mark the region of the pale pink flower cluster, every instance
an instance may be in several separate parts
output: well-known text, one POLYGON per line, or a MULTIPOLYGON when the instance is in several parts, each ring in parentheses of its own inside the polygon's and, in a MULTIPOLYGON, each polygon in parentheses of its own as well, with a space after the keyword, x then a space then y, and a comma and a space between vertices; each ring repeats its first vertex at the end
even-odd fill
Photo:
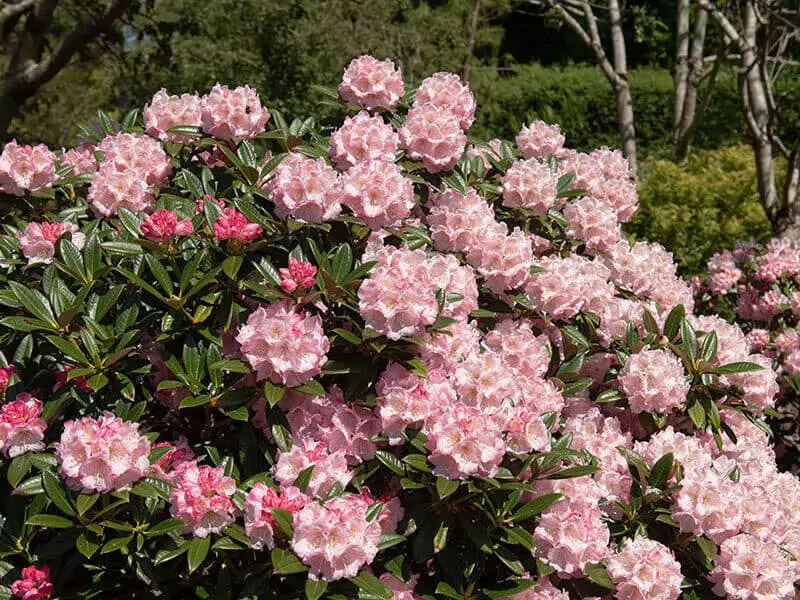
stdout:
POLYGON ((151 214, 145 216, 140 227, 142 234, 149 240, 162 243, 169 241, 175 236, 186 236, 190 235, 195 231, 191 219, 178 220, 178 215, 173 211, 162 209, 158 209, 151 214))
POLYGON ((732 253, 728 249, 711 256, 707 264, 708 280, 707 284, 709 289, 712 293, 724 294, 733 289, 744 275, 741 269, 739 269, 732 253))
POLYGON ((146 106, 143 112, 143 116, 146 134, 159 139, 163 142, 173 142, 184 143, 192 140, 191 136, 170 132, 169 129, 179 126, 195 126, 199 127, 202 123, 202 114, 203 100, 196 94, 169 95, 167 91, 163 88, 153 96, 150 104, 146 106))
POLYGON ((415 94, 415 105, 431 104, 439 110, 448 111, 458 118, 460 127, 466 131, 473 125, 476 106, 474 96, 468 85, 462 82, 459 76, 453 73, 439 72, 423 80, 415 94))
POLYGON ((656 541, 638 536, 626 543, 622 549, 608 557, 607 570, 612 581, 616 586, 615 598, 619 600, 676 600, 681 593, 683 578, 680 565, 669 548, 656 541))
POLYGON ((99 167, 97 160, 94 154, 95 148, 94 144, 85 143, 75 148, 72 148, 64 152, 60 161, 61 166, 72 166, 73 170, 69 174, 69 176, 74 176, 94 173, 99 167))
POLYGON ((321 223, 337 217, 341 213, 342 183, 339 174, 321 158, 313 159, 293 152, 276 167, 263 187, 269 194, 275 205, 275 213, 277 217, 284 219, 291 216, 299 221, 314 223, 321 223))
POLYGON ((170 159, 157 140, 147 136, 139 136, 127 133, 117 133, 106 137, 97 147, 97 151, 104 155, 99 168, 93 175, 87 196, 94 214, 99 217, 113 216, 119 207, 123 207, 134 212, 150 210, 155 202, 154 188, 159 188, 166 182, 172 170, 170 159))
POLYGON ((315 441, 310 439, 297 438, 288 452, 280 452, 274 468, 274 476, 283 488, 294 485, 297 478, 303 471, 313 466, 306 492, 310 497, 325 498, 333 489, 335 485, 345 487, 353 477, 353 473, 349 470, 345 451, 340 449, 333 452, 329 452, 325 443, 315 441))
POLYGON ((372 439, 381 432, 381 426, 378 416, 370 409, 355 402, 345 402, 341 389, 335 385, 330 387, 326 396, 310 396, 292 391, 287 393, 280 405, 285 414, 294 438, 321 442, 331 454, 342 450, 350 463, 356 464, 373 458, 376 447, 372 439))
POLYGON ((408 217, 415 205, 413 182, 404 176, 400 167, 391 161, 381 160, 368 160, 353 165, 343 176, 343 193, 340 201, 349 208, 373 230, 400 225, 402 220, 408 217))
POLYGON ((294 486, 289 486, 278 491, 258 481, 248 493, 245 500, 244 515, 245 530, 250 540, 250 546, 257 550, 265 547, 270 550, 275 547, 274 535, 277 521, 273 514, 271 509, 279 509, 284 510, 294 515, 298 512, 309 502, 309 498, 294 486))
POLYGON ((626 335, 629 324, 633 324, 641 333, 643 329, 643 317, 645 308, 641 302, 617 296, 607 298, 607 302, 596 307, 595 312, 601 319, 597 332, 599 338, 604 347, 609 347, 615 338, 622 338, 626 335))
POLYGON ((531 322, 524 320, 504 319, 497 322, 494 329, 486 333, 483 339, 483 344, 489 349, 502 355, 503 361, 522 376, 529 378, 543 378, 547 371, 551 356, 551 345, 546 335, 536 335, 533 330, 531 322))
POLYGON ((228 207, 223 209, 214 223, 213 231, 215 238, 221 241, 232 240, 244 244, 250 243, 261 236, 263 232, 263 228, 258 224, 250 222, 247 217, 232 207, 228 207))
POLYGON ((587 191, 587 196, 608 201, 614 208, 620 222, 628 222, 636 211, 638 204, 638 198, 635 185, 632 180, 629 164, 620 151, 601 148, 587 154, 577 152, 570 150, 564 151, 560 172, 564 174, 572 172, 576 175, 572 187, 583 189, 587 191))
POLYGON ((460 125, 459 118, 448 110, 444 110, 430 103, 413 106, 409 111, 405 123, 398 131, 401 146, 412 160, 421 161, 428 172, 435 173, 452 169, 463 155, 467 139, 460 125))
POLYGON ((568 578, 583 577, 583 571, 587 564, 599 562, 607 556, 609 549, 610 534, 608 528, 601 519, 602 515, 597 502, 590 497, 570 494, 569 499, 561 499, 543 512, 534 531, 535 548, 534 553, 541 561, 555 569, 560 578, 568 578))
POLYGON ((380 576, 380 580, 392 593, 392 600, 421 600, 421 596, 414 594, 415 576, 409 584, 401 580, 389 573, 385 573, 380 576))
POLYGON ((231 90, 228 86, 216 84, 208 94, 201 99, 201 123, 203 131, 220 140, 230 140, 234 138, 251 138, 262 132, 269 118, 269 113, 262 105, 256 89, 246 86, 241 86, 231 90))
POLYGON ((634 449, 643 459, 647 464, 651 466, 662 457, 671 452, 675 460, 683 467, 686 472, 699 473, 711 468, 713 458, 707 447, 705 447, 699 437, 687 435, 679 431, 675 431, 671 425, 652 435, 648 440, 635 442, 634 449))
POLYGON ((405 91, 401 72, 390 59, 386 59, 382 61, 368 55, 363 55, 351 61, 344 72, 343 79, 338 88, 341 98, 346 102, 359 105, 369 110, 377 108, 393 109, 397 104, 405 91))
POLYGON ((0 408, 0 453, 10 458, 29 452, 39 452, 45 448, 44 439, 44 434, 47 424, 41 416, 42 412, 42 402, 28 393, 19 393, 14 401, 3 404, 0 408))
POLYGON ((648 412, 667 413, 681 405, 685 400, 690 388, 682 363, 671 351, 663 349, 644 349, 628 357, 620 373, 618 380, 621 389, 627 397, 630 409, 635 413, 648 412))
POLYGON ((768 242, 765 252, 756 258, 757 267, 754 275, 754 279, 767 283, 775 283, 779 278, 787 276, 791 277, 800 274, 800 247, 794 242, 788 239, 773 238, 768 242))
POLYGON ((796 578, 796 568, 778 546, 772 543, 761 541, 757 537, 746 534, 741 534, 725 540, 720 546, 719 553, 714 561, 715 567, 710 576, 710 580, 715 584, 714 591, 717 595, 732 599, 751 600, 761 600, 770 599, 779 600, 795 598, 794 582, 796 578))
POLYGON ((610 272, 599 259, 591 260, 576 254, 571 254, 567 257, 549 256, 534 261, 534 265, 543 271, 531 274, 525 286, 525 290, 534 307, 557 320, 570 319, 583 310, 594 311, 616 292, 614 286, 609 282, 610 272))
POLYGON ((502 178, 503 205, 511 208, 518 207, 527 209, 538 215, 545 215, 549 209, 563 204, 565 200, 557 198, 557 191, 558 177, 547 164, 543 163, 536 159, 528 159, 515 162, 506 172, 502 178))
POLYGON ((218 533, 226 526, 234 522, 237 510, 231 498, 236 490, 236 483, 234 479, 224 475, 224 468, 193 464, 181 473, 170 495, 170 512, 173 517, 182 520, 185 524, 183 531, 196 537, 203 538, 213 533, 218 533))
POLYGON ((317 268, 310 263, 298 260, 290 256, 288 262, 288 268, 283 268, 279 269, 279 274, 281 278, 280 284, 282 289, 290 294, 299 288, 303 289, 307 289, 315 286, 316 278, 317 268))
POLYGON ((20 244, 23 254, 28 260, 28 264, 40 263, 51 264, 55 255, 55 246, 59 238, 66 233, 70 234, 72 243, 79 249, 83 249, 86 239, 86 235, 80 232, 77 224, 64 221, 51 223, 45 222, 38 223, 32 222, 27 225, 24 231, 15 231, 15 236, 20 244))
POLYGON ((766 329, 754 328, 749 331, 746 336, 748 346, 751 352, 760 353, 765 350, 770 341, 770 333, 766 329))
POLYGON ((22 196, 29 192, 36 191, 50 186, 56 181, 56 157, 43 143, 36 146, 24 145, 20 146, 15 140, 11 140, 4 148, 0 157, 0 192, 18 196, 22 196))
POLYGON ((586 245, 587 250, 593 251, 606 252, 621 239, 622 232, 614 210, 608 201, 589 197, 583 197, 567 205, 563 211, 569 222, 567 234, 586 245))
POLYGON ((21 574, 21 578, 15 581, 11 585, 10 590, 13 595, 18 597, 22 600, 46 600, 51 597, 53 590, 53 586, 51 582, 49 566, 47 565, 38 566, 34 565, 30 565, 22 569, 21 574))
POLYGON ((294 517, 294 536, 291 547, 303 563, 310 567, 309 578, 333 581, 344 578, 355 577, 362 566, 370 564, 376 556, 381 533, 381 528, 377 520, 367 521, 364 503, 360 496, 345 495, 330 500, 324 505, 314 502, 308 502, 294 517))
POLYGON ((259 380, 268 379, 272 382, 294 387, 306 382, 318 374, 326 360, 330 344, 322 326, 321 318, 292 305, 287 300, 262 306, 249 315, 246 324, 241 327, 236 338, 247 361, 257 372, 259 380))
POLYGON ((772 368, 770 360, 763 355, 754 354, 744 358, 746 362, 754 363, 762 366, 761 370, 733 374, 725 376, 722 380, 730 384, 738 387, 743 391, 742 399, 745 403, 755 408, 762 410, 773 407, 777 396, 780 390, 776 373, 772 368))
POLYGON ((524 125, 517 135, 515 140, 518 149, 526 159, 535 158, 546 158, 547 156, 559 154, 565 143, 565 139, 558 124, 551 125, 541 120, 530 122, 530 125, 524 125))
POLYGON ((180 438, 177 443, 165 442, 156 443, 152 447, 153 451, 157 448, 169 448, 166 453, 151 464, 147 475, 160 479, 174 485, 176 485, 183 472, 189 468, 194 468, 198 464, 194 453, 189 446, 185 438, 180 438))
POLYGON ((373 160, 382 161, 393 161, 398 150, 399 138, 392 126, 385 122, 381 116, 377 115, 371 116, 367 111, 362 111, 352 117, 347 117, 340 128, 331 134, 329 148, 330 157, 340 170, 345 170, 361 162, 373 160))
POLYGON ((87 494, 125 489, 145 475, 150 468, 149 455, 151 445, 148 439, 139 432, 139 424, 123 421, 109 412, 97 419, 86 417, 65 422, 60 441, 55 444, 56 453, 60 466, 60 471, 70 489, 87 494))

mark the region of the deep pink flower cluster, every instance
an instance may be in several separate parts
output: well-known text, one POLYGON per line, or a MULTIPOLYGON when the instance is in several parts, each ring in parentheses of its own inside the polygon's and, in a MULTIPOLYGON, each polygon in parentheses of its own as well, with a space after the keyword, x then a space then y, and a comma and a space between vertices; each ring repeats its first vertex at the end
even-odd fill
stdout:
POLYGON ((4 148, 0 158, 0 192, 13 195, 19 196, 51 186, 56 179, 56 157, 43 143, 33 147, 27 145, 19 146, 15 140, 11 140, 4 148))
POLYGON ((59 442, 55 446, 61 473, 70 488, 89 494, 96 491, 103 492, 125 489, 138 480, 148 471, 150 464, 148 457, 151 445, 148 439, 139 433, 139 424, 123 421, 109 412, 97 419, 86 417, 64 423, 64 430, 59 442))
POLYGON ((291 293, 298 288, 307 289, 315 286, 317 268, 310 263, 298 260, 290 256, 288 261, 289 267, 279 269, 279 274, 281 277, 281 286, 284 291, 291 293))
POLYGON ((36 566, 38 565, 31 565, 22 569, 21 578, 11 584, 11 593, 23 600, 45 600, 51 597, 53 590, 53 586, 50 579, 50 571, 48 565, 36 566))
POLYGON ((232 240, 244 244, 250 243, 261 236, 263 232, 263 228, 258 224, 250 222, 247 217, 232 207, 227 207, 222 210, 214 223, 213 231, 216 238, 221 241, 232 240))
POLYGON ((190 235, 195 231, 191 219, 185 219, 179 220, 176 212, 164 209, 158 209, 151 214, 144 217, 140 230, 147 239, 157 242, 166 242, 171 240, 175 236, 186 236, 190 235))
POLYGON ((27 452, 37 452, 44 449, 44 434, 47 424, 41 417, 42 409, 42 402, 28 393, 19 393, 14 401, 5 404, 0 407, 0 453, 10 457, 14 457, 27 452))

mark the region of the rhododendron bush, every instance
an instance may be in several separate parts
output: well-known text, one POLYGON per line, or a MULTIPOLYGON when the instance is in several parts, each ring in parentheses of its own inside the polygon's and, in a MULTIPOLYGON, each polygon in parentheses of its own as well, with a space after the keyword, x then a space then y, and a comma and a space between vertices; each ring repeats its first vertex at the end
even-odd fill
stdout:
POLYGON ((323 90, 341 117, 332 123, 286 119, 262 106, 255 89, 217 86, 205 96, 157 94, 148 106, 115 124, 104 114, 79 148, 58 152, 10 143, 0 157, 4 233, 0 240, 0 356, 1 554, 4 594, 25 598, 351 598, 614 597, 622 599, 790 598, 800 571, 800 482, 778 470, 761 419, 774 402, 778 383, 766 357, 752 352, 742 331, 719 318, 694 316, 692 291, 662 246, 623 241, 619 227, 636 211, 636 191, 621 153, 602 148, 587 155, 566 149, 559 127, 535 121, 511 142, 467 140, 476 107, 471 92, 454 74, 438 73, 409 90, 394 63, 365 56, 351 62, 338 90, 323 90))

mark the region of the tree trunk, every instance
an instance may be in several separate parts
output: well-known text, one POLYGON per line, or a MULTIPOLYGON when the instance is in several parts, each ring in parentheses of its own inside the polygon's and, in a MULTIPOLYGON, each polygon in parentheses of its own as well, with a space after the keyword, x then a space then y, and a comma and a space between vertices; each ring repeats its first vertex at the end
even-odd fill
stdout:
POLYGON ((688 59, 690 36, 690 0, 678 0, 677 5, 676 34, 676 48, 675 71, 673 75, 674 85, 674 99, 673 104, 674 108, 673 123, 673 143, 677 144, 688 85, 689 65, 688 59))
POLYGON ((791 155, 787 167, 786 179, 783 192, 783 208, 780 212, 775 231, 779 236, 789 238, 800 242, 800 200, 798 196, 800 192, 800 145, 797 145, 791 155))
POLYGON ((636 180, 638 172, 635 123, 632 98, 627 76, 627 62, 625 42, 619 0, 608 0, 609 14, 615 77, 612 83, 614 90, 616 104, 621 145, 622 150, 629 162, 632 175, 636 180))
POLYGON ((685 163, 688 159, 694 137, 705 115, 716 80, 721 59, 716 60, 702 99, 698 107, 698 101, 704 69, 704 48, 708 17, 708 12, 698 7, 691 41, 691 45, 685 69, 685 79, 682 84, 684 89, 678 90, 680 82, 676 80, 675 107, 676 121, 673 132, 673 140, 675 148, 675 160, 680 164, 685 163))
POLYGON ((467 51, 462 72, 462 78, 464 82, 469 82, 471 74, 471 64, 476 43, 477 33, 480 16, 482 0, 475 0, 470 14, 467 45, 467 51))

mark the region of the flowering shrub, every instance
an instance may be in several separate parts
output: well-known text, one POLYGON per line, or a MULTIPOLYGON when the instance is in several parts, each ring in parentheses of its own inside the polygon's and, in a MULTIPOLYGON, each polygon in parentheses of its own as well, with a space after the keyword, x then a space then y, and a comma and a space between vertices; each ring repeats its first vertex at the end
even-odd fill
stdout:
POLYGON ((766 358, 752 352, 742 331, 718 318, 694 316, 692 291, 663 247, 621 240, 620 227, 636 211, 636 192, 621 154, 603 149, 584 155, 564 148, 559 128, 535 122, 516 141, 466 146, 475 107, 470 90, 453 75, 436 74, 410 96, 394 63, 361 56, 348 67, 338 93, 341 117, 330 129, 265 110, 254 89, 216 86, 207 96, 156 94, 141 120, 134 111, 116 125, 104 113, 81 147, 61 153, 9 144, 0 158, 4 234, 0 238, 0 431, 1 593, 26 598, 321 598, 569 598, 614 595, 618 598, 790 598, 800 571, 800 482, 778 470, 760 419, 773 403, 778 384, 766 358))

